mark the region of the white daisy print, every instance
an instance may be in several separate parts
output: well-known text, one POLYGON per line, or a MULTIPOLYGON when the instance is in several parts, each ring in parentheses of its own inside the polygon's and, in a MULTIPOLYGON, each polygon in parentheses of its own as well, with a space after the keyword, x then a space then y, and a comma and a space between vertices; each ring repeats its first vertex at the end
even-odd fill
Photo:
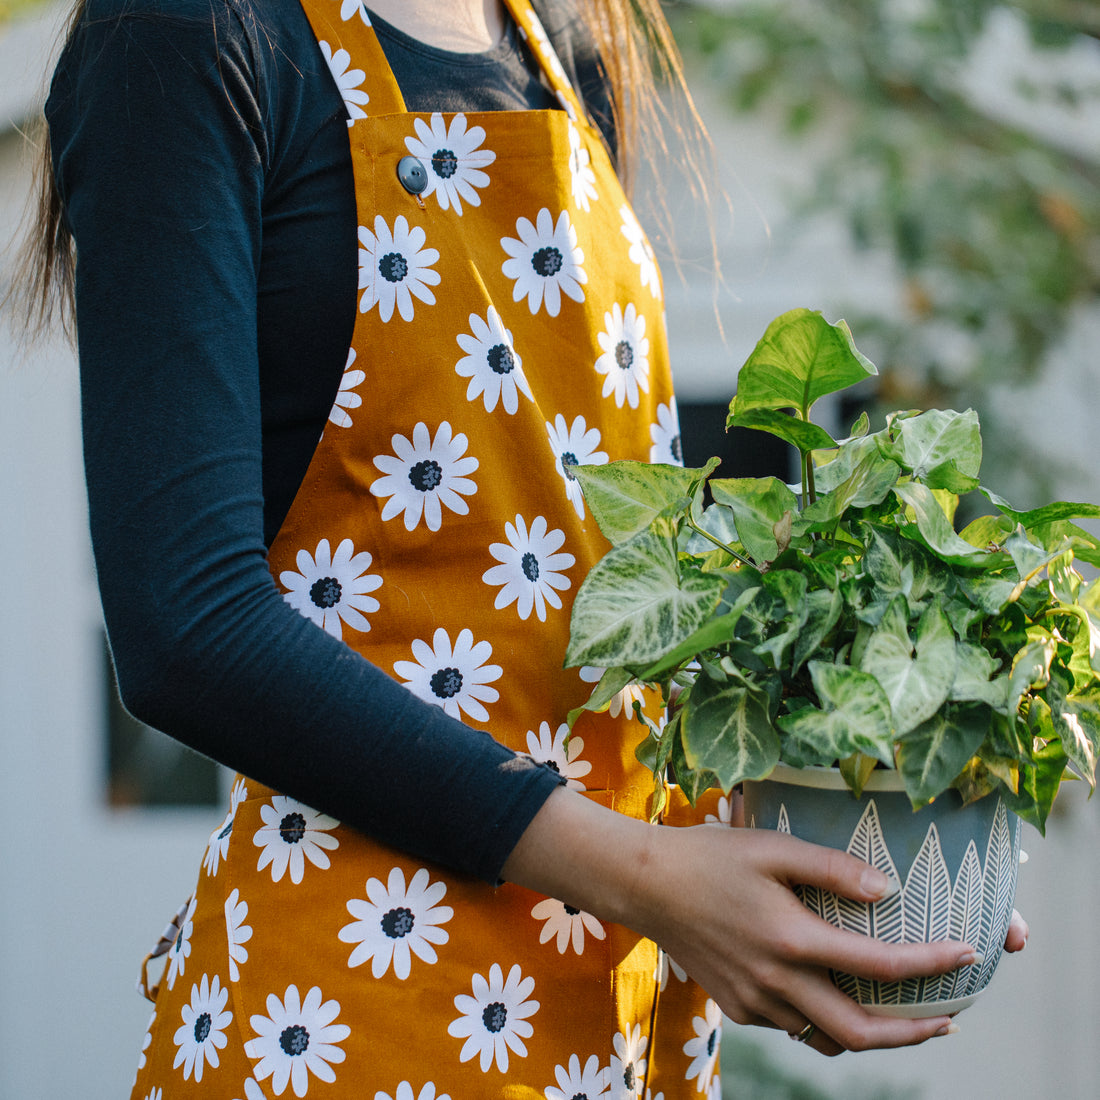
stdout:
POLYGON ((195 1083, 201 1082, 205 1063, 216 1069, 219 1064, 218 1050, 225 1047, 228 1041, 224 1032, 232 1020, 232 1012, 225 1009, 229 989, 221 987, 220 979, 216 974, 211 982, 204 973, 199 984, 193 985, 189 1004, 183 1006, 181 1010, 182 1024, 174 1034, 174 1042, 178 1049, 173 1064, 173 1069, 183 1065, 183 1076, 186 1081, 194 1072, 195 1083))
POLYGON ((339 427, 351 427, 353 422, 348 410, 358 408, 362 403, 362 398, 355 390, 366 378, 365 372, 353 366, 356 359, 356 352, 353 347, 349 352, 338 390, 328 416, 328 421, 339 427))
POLYGON ((579 1057, 575 1054, 570 1056, 567 1066, 559 1065, 555 1067, 556 1086, 549 1086, 544 1090, 545 1100, 600 1100, 608 1095, 610 1072, 608 1068, 601 1068, 598 1059, 595 1055, 590 1056, 582 1068, 579 1057))
POLYGON ((370 20, 364 4, 363 0, 340 0, 341 4, 340 18, 346 22, 358 14, 360 18, 365 26, 371 26, 370 20))
POLYGON ((193 896, 190 900, 185 911, 181 916, 177 916, 178 929, 170 949, 169 962, 166 975, 167 985, 169 989, 173 988, 177 977, 185 973, 186 961, 191 952, 191 945, 190 940, 193 930, 193 919, 197 905, 197 898, 193 896))
POLYGON ((147 1029, 143 1038, 141 1050, 139 1055, 138 1066, 139 1070, 145 1067, 147 1059, 146 1052, 150 1046, 152 1041, 152 1031, 156 1016, 156 1011, 154 1010, 150 1017, 147 1025, 147 1029))
POLYGON ((272 1077, 271 1087, 276 1096, 281 1096, 290 1083, 297 1098, 307 1095, 310 1073, 328 1084, 336 1080, 331 1065, 344 1062, 345 1053, 338 1045, 350 1035, 350 1027, 334 1022, 340 1013, 340 1003, 334 999, 323 1002, 321 988, 314 986, 301 1001, 296 985, 291 984, 281 1000, 274 992, 266 1000, 267 1016, 255 1014, 249 1020, 258 1037, 245 1042, 245 1052, 250 1059, 257 1060, 253 1075, 260 1081, 272 1077))
POLYGON ((253 1078, 249 1077, 244 1084, 244 1100, 268 1100, 260 1087, 253 1078))
POLYGON ((536 1013, 540 1006, 538 1001, 528 999, 534 988, 534 978, 524 978, 518 965, 512 966, 505 981, 500 965, 494 963, 490 969, 488 980, 480 974, 474 974, 472 981, 473 996, 462 994, 455 997, 454 1003, 460 1014, 448 1027, 448 1035, 465 1039, 459 1061, 465 1062, 480 1054, 480 1070, 486 1074, 494 1063, 501 1073, 507 1073, 509 1062, 509 1050, 521 1057, 527 1057, 527 1048, 522 1039, 531 1037, 534 1029, 527 1019, 536 1013))
POLYGON ((706 814, 704 820, 704 824, 716 824, 729 826, 732 822, 732 804, 730 796, 722 796, 717 800, 716 807, 716 814, 706 814))
POLYGON ((580 758, 584 748, 583 738, 576 736, 569 738, 568 723, 563 723, 553 732, 548 722, 542 721, 537 734, 533 731, 527 731, 528 754, 532 759, 547 765, 567 780, 567 787, 576 790, 585 790, 585 785, 580 779, 591 771, 591 763, 580 758))
MULTIPOLYGON (((608 713, 612 718, 616 718, 625 713, 628 717, 633 715, 635 701, 644 703, 645 691, 641 684, 634 682, 627 685, 611 699, 608 709, 608 713)), ((579 670, 580 679, 584 682, 594 684, 598 683, 607 669, 595 666, 582 666, 579 670)))
POLYGON ((339 48, 334 52, 328 42, 320 40, 318 45, 343 98, 348 115, 347 124, 350 129, 357 119, 368 117, 362 107, 369 102, 369 95, 362 87, 366 77, 364 70, 350 68, 351 60, 349 53, 344 48, 339 48))
POLYGON ((496 308, 490 305, 484 320, 476 314, 469 314, 470 334, 458 334, 457 342, 466 355, 456 363, 456 374, 470 379, 467 391, 467 400, 472 402, 481 397, 487 412, 493 412, 499 400, 507 414, 514 414, 518 408, 518 394, 534 399, 522 368, 522 361, 515 349, 511 332, 505 328, 496 308))
POLYGON ((162 1100, 163 1096, 163 1092, 161 1088, 157 1087, 154 1087, 151 1092, 146 1095, 145 1100, 162 1100))
POLYGON ((587 283, 587 275, 583 267, 584 255, 577 243, 577 234, 565 210, 559 214, 556 224, 549 210, 544 207, 539 212, 533 225, 525 216, 518 219, 516 225, 517 238, 507 237, 501 239, 501 245, 509 256, 502 266, 503 274, 514 281, 513 296, 517 302, 526 297, 531 314, 536 314, 543 305, 552 318, 560 313, 562 293, 576 302, 584 302, 585 293, 581 286, 587 283))
POLYGON ((651 425, 650 430, 652 444, 650 452, 650 462, 683 466, 683 454, 676 399, 674 395, 667 404, 657 404, 657 423, 651 425))
POLYGON ((660 992, 665 991, 671 973, 680 983, 687 982, 687 973, 665 950, 659 949, 657 970, 654 977, 658 982, 660 992))
POLYGON ((238 806, 247 796, 247 789, 243 779, 237 779, 231 791, 229 808, 221 824, 211 833, 203 860, 203 866, 209 875, 216 875, 220 861, 226 858, 230 842, 234 819, 238 806))
POLYGON ((395 1093, 392 1097, 387 1093, 380 1091, 376 1092, 373 1100, 450 1100, 449 1095, 441 1093, 437 1094, 435 1084, 431 1082, 426 1083, 417 1095, 413 1087, 408 1081, 404 1081, 399 1084, 395 1093))
POLYGON ((382 215, 376 215, 373 232, 365 226, 359 226, 359 289, 363 291, 359 305, 360 312, 365 313, 378 304, 380 320, 387 322, 392 318, 395 307, 403 320, 410 321, 414 314, 413 296, 429 305, 435 304, 435 296, 429 287, 439 284, 441 276, 432 267, 440 259, 437 249, 425 248, 426 232, 419 226, 410 227, 404 214, 395 219, 392 232, 382 215))
POLYGON ((430 168, 427 185, 422 194, 423 199, 434 193, 443 211, 453 206, 456 215, 462 216, 462 199, 474 206, 480 205, 480 197, 476 189, 486 187, 491 180, 483 170, 497 158, 495 153, 481 147, 486 135, 483 127, 475 126, 468 129, 465 114, 455 114, 448 127, 443 114, 432 113, 430 125, 421 118, 413 118, 417 137, 407 137, 405 143, 410 153, 430 168))
POLYGON ((320 540, 313 555, 303 548, 296 555, 297 571, 288 570, 280 572, 279 581, 288 590, 282 596, 291 606, 335 638, 342 639, 342 623, 361 633, 369 631, 371 626, 364 614, 379 610, 379 602, 369 594, 382 586, 382 577, 367 572, 372 560, 371 553, 364 551, 356 552, 351 539, 343 539, 332 554, 328 538, 320 540))
POLYGON ((475 643, 472 632, 467 628, 461 630, 452 646, 448 632, 442 628, 436 628, 431 645, 420 639, 414 640, 411 647, 415 661, 397 661, 393 669, 414 694, 426 701, 442 707, 453 718, 460 719, 463 711, 472 721, 488 721, 488 713, 482 704, 497 702, 500 692, 488 685, 500 678, 502 671, 500 665, 486 664, 492 653, 492 647, 486 640, 475 643))
POLYGON ((573 202, 583 211, 590 211, 590 201, 598 199, 595 183, 595 175, 590 163, 591 159, 589 151, 583 142, 578 128, 571 122, 569 126, 569 143, 570 147, 569 162, 573 202))
POLYGON ((326 850, 335 850, 339 845, 338 839, 329 832, 340 824, 336 820, 286 796, 276 795, 260 809, 263 825, 254 833, 253 844, 262 849, 257 865, 257 871, 262 870, 270 864, 273 882, 279 882, 288 871, 292 883, 298 884, 302 881, 306 860, 323 870, 331 865, 326 850))
POLYGON ((439 926, 453 918, 452 908, 438 904, 447 891, 443 881, 431 882, 427 868, 418 869, 407 886, 402 868, 393 867, 385 884, 376 878, 369 879, 365 886, 367 901, 356 897, 346 903, 348 911, 356 920, 340 929, 338 936, 341 941, 356 945, 348 960, 348 967, 356 967, 370 960, 373 978, 383 978, 392 963, 395 976, 402 981, 410 975, 412 954, 430 965, 438 961, 434 946, 448 942, 449 933, 439 926))
POLYGON ((614 1053, 610 1060, 611 1097, 615 1100, 634 1100, 641 1096, 646 1072, 646 1060, 644 1056, 648 1043, 648 1038, 641 1035, 641 1027, 637 1023, 630 1032, 616 1034, 613 1041, 614 1053))
POLYGON ((539 942, 543 944, 556 937, 556 946, 559 954, 565 954, 570 942, 576 955, 583 954, 586 931, 599 941, 605 939, 607 933, 600 921, 590 914, 552 898, 544 898, 531 909, 532 918, 544 921, 539 942))
POLYGON ((639 314, 631 302, 624 311, 617 303, 605 315, 605 331, 596 334, 602 353, 595 362, 595 371, 605 376, 602 397, 614 396, 617 407, 623 407, 624 401, 633 409, 638 408, 639 390, 649 393, 649 341, 645 334, 645 317, 639 314))
POLYGON ((479 459, 466 454, 468 443, 465 433, 452 434, 451 425, 445 421, 438 426, 434 439, 423 421, 415 426, 411 441, 398 433, 390 439, 394 454, 376 456, 372 462, 384 475, 370 485, 371 494, 387 499, 382 511, 382 518, 385 522, 403 513, 406 530, 413 531, 423 519, 429 530, 438 531, 442 523, 442 507, 461 515, 468 515, 469 507, 463 497, 475 494, 478 486, 468 476, 479 468, 479 459))
POLYGON ((564 416, 558 413, 553 424, 546 422, 551 448, 553 452, 557 471, 565 483, 566 494, 573 504, 579 518, 584 519, 585 509, 582 490, 570 468, 576 465, 595 465, 608 463, 608 455, 598 449, 600 442, 600 434, 597 428, 588 429, 583 415, 576 417, 571 426, 567 426, 564 416))
POLYGON ((693 1017, 692 1024, 695 1035, 684 1044, 683 1053, 692 1060, 684 1078, 690 1080, 695 1079, 697 1092, 706 1092, 709 1088, 714 1075, 719 1052, 722 1026, 721 1012, 714 1000, 707 999, 704 1009, 704 1015, 693 1017))
POLYGON ((230 980, 234 982, 239 981, 239 966, 244 964, 248 958, 248 951, 244 945, 251 939, 254 930, 245 923, 248 913, 248 904, 240 898, 239 890, 235 887, 225 900, 224 911, 227 935, 230 980))
POLYGON ((547 520, 540 516, 536 517, 529 530, 523 516, 517 515, 514 522, 505 523, 506 543, 492 543, 489 548, 491 555, 500 563, 486 571, 481 579, 489 586, 501 586, 494 602, 495 609, 502 609, 515 602, 519 618, 527 620, 534 609, 539 621, 546 621, 546 605, 559 610, 563 604, 557 592, 569 589, 571 581, 563 572, 573 566, 575 559, 572 554, 559 552, 566 536, 559 530, 548 530, 547 520))
POLYGON ((643 285, 647 286, 654 298, 661 299, 661 287, 654 252, 642 228, 630 207, 625 204, 620 208, 620 216, 622 220, 621 231, 630 244, 629 259, 639 267, 639 275, 643 285))

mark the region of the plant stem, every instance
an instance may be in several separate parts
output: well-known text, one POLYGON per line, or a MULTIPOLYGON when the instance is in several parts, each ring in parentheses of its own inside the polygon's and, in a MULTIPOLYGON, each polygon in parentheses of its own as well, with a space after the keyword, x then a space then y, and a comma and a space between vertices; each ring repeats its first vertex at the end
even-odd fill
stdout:
POLYGON ((695 523, 690 516, 685 516, 689 528, 712 543, 717 547, 725 551, 743 564, 753 569, 757 568, 753 562, 739 553, 732 547, 713 536, 695 523))

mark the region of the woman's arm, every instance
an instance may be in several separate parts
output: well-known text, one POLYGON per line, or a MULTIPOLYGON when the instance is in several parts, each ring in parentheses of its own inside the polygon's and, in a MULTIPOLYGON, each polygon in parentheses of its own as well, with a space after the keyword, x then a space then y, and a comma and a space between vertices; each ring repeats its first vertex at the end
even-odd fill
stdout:
MULTIPOLYGON (((279 93, 303 79, 291 63, 275 62, 287 47, 286 26, 269 25, 258 31, 227 3, 204 0, 91 0, 87 23, 60 65, 48 108, 57 174, 78 250, 77 300, 85 455, 92 535, 103 607, 124 700, 134 714, 201 752, 406 850, 494 882, 510 847, 559 778, 418 699, 284 603, 268 571, 263 536, 261 367, 257 351, 257 289, 264 242, 262 212, 295 118, 280 108, 279 93)), ((271 3, 264 15, 277 20, 281 5, 271 3)))

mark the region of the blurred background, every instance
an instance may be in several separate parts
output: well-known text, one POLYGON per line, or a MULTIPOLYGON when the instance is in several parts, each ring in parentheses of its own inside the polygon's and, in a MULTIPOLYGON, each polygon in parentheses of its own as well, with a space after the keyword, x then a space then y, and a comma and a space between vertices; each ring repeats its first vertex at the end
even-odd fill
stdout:
MULTIPOLYGON (((711 194, 710 208, 669 163, 648 184, 666 190, 667 220, 657 210, 647 224, 664 257, 669 322, 687 462, 722 454, 724 476, 786 472, 782 457, 722 430, 738 367, 773 316, 797 305, 847 319, 881 376, 862 398, 869 408, 975 407, 981 415, 986 457, 982 480, 1021 508, 1055 498, 1100 501, 1100 5, 1091 0, 711 0, 668 7, 693 90, 715 146, 687 170, 711 194)), ((0 767, 0 1015, 2 1100, 112 1099, 127 1095, 150 1006, 133 990, 140 960, 190 890, 208 833, 221 821, 226 779, 213 765, 132 721, 117 703, 105 649, 86 531, 75 362, 61 339, 20 348, 5 316, 0 323, 0 767)), ((914 1050, 825 1059, 779 1035, 727 1026, 723 1054, 726 1100, 798 1098, 1096 1097, 1100 1073, 1100 804, 1079 784, 1063 792, 1043 840, 1030 831, 1017 901, 1034 932, 1024 956, 1005 960, 986 995, 960 1018, 961 1033, 914 1050)), ((24 134, 39 108, 49 58, 68 7, 66 0, 0 0, 0 247, 14 237, 31 185, 32 154, 24 134)), ((12 248, 0 255, 0 298, 14 276, 12 248)), ((828 413, 841 431, 856 410, 834 406, 828 413)))

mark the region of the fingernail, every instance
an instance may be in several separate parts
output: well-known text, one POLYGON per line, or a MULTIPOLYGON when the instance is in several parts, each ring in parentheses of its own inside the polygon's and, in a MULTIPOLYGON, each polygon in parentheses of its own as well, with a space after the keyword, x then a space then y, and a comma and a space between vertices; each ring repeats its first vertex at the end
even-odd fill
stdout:
POLYGON ((868 867, 861 875, 861 887, 864 893, 875 900, 882 901, 897 895, 901 889, 901 885, 898 880, 873 867, 868 867))
POLYGON ((974 951, 970 951, 960 956, 956 963, 956 967, 959 968, 966 966, 977 965, 984 963, 985 958, 984 954, 974 951))
POLYGON ((960 1029, 956 1023, 952 1022, 946 1025, 945 1025, 935 1032, 934 1037, 941 1037, 959 1033, 960 1029))

